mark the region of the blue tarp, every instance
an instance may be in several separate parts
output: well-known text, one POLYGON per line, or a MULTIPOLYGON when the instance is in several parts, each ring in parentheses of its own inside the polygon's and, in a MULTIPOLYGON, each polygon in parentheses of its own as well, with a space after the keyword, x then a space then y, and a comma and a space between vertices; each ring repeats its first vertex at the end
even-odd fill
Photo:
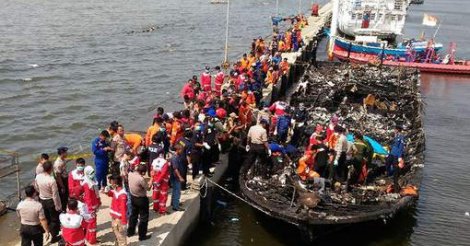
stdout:
MULTIPOLYGON (((369 142, 372 147, 373 147, 374 153, 381 155, 388 155, 388 151, 379 143, 375 140, 367 136, 364 136, 364 139, 369 142)), ((350 142, 354 142, 354 138, 353 134, 348 134, 347 136, 347 140, 350 142)))

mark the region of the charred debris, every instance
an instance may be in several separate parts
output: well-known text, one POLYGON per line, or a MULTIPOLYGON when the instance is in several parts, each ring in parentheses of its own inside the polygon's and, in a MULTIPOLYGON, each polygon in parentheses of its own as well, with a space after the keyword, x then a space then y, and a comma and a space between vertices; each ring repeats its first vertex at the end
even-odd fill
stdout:
MULTIPOLYGON (((341 124, 351 131, 358 130, 386 146, 390 143, 396 123, 402 125, 407 143, 406 147, 405 166, 399 181, 401 187, 412 186, 419 188, 424 160, 425 137, 422 123, 423 101, 419 89, 419 73, 415 70, 369 66, 357 66, 346 64, 326 63, 316 67, 310 66, 297 84, 289 100, 292 108, 307 107, 308 116, 303 125, 297 123, 295 131, 300 131, 302 135, 298 150, 303 151, 317 122, 326 126, 334 113, 339 116, 341 124), (366 109, 363 101, 368 95, 374 98, 373 105, 366 109)), ((253 178, 251 167, 242 167, 240 183, 242 193, 261 210, 269 215, 277 217, 293 224, 318 224, 353 223, 390 217, 399 209, 411 204, 417 198, 386 190, 393 182, 391 177, 387 177, 384 173, 385 156, 375 156, 366 181, 349 189, 343 184, 327 184, 323 190, 321 182, 302 184, 295 171, 295 167, 284 160, 278 160, 278 167, 273 169, 269 178, 265 179, 253 178)), ((300 155, 292 158, 295 164, 300 155)))

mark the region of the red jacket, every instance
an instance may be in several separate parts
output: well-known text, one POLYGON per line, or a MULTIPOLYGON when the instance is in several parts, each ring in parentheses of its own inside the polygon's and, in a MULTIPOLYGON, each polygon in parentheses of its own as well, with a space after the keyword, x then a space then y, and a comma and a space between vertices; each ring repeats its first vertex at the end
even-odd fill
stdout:
POLYGON ((83 172, 80 173, 75 169, 71 171, 68 176, 68 182, 69 196, 76 199, 81 200, 81 198, 83 191, 83 186, 82 188, 81 183, 83 180, 83 172))
POLYGON ((185 99, 184 98, 184 96, 187 95, 190 100, 194 99, 195 95, 194 89, 193 89, 191 84, 187 83, 183 86, 181 93, 180 94, 181 98, 185 99))
POLYGON ((210 73, 207 73, 205 72, 201 74, 201 85, 204 91, 210 91, 212 90, 211 85, 211 77, 210 73))
POLYGON ((224 76, 225 78, 224 72, 220 71, 219 74, 218 72, 215 78, 215 85, 217 89, 217 87, 219 88, 221 87, 224 81, 224 76))
POLYGON ((61 224, 62 232, 62 236, 68 245, 72 245, 77 246, 85 245, 85 232, 86 226, 84 218, 75 211, 69 211, 66 213, 60 215, 59 219, 61 224))
POLYGON ((126 218, 127 210, 127 194, 125 190, 121 187, 116 190, 111 190, 108 192, 108 196, 112 197, 112 200, 110 210, 110 214, 113 219, 119 219, 121 220, 121 224, 126 225, 127 223, 127 216, 126 218))
POLYGON ((152 177, 152 182, 155 183, 168 182, 169 180, 170 175, 169 164, 165 159, 161 158, 156 158, 152 163, 152 170, 154 171, 152 177))
POLYGON ((101 205, 101 203, 99 195, 95 189, 94 187, 90 187, 88 183, 84 183, 83 185, 84 195, 84 202, 89 212, 96 212, 97 208, 101 205))

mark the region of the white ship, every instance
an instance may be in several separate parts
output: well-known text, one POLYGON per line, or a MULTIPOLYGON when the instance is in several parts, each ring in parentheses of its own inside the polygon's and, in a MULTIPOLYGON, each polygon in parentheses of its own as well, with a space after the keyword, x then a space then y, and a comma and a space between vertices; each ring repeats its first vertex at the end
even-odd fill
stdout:
POLYGON ((402 35, 402 30, 405 24, 406 14, 407 8, 409 4, 409 0, 339 0, 338 19, 338 29, 343 33, 351 37, 364 36, 373 36, 386 39, 394 38, 397 36, 402 35))

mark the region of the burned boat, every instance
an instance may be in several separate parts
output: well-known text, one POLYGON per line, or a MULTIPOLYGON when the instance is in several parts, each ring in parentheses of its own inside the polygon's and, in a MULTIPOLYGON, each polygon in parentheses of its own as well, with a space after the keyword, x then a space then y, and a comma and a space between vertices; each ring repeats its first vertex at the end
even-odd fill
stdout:
MULTIPOLYGON (((424 165, 425 136, 423 126, 423 101, 419 88, 420 76, 417 70, 370 66, 358 66, 334 63, 320 63, 318 67, 310 66, 294 89, 289 101, 290 105, 295 108, 301 103, 307 108, 308 116, 304 122, 297 122, 295 131, 301 131, 302 139, 297 146, 299 150, 304 151, 309 136, 317 123, 327 124, 332 114, 338 115, 347 129, 358 130, 381 143, 387 143, 391 141, 393 130, 396 124, 404 125, 404 133, 407 142, 404 166, 399 181, 400 187, 412 187, 417 193, 412 195, 388 190, 393 181, 384 174, 384 156, 375 156, 364 183, 353 186, 349 189, 343 185, 333 184, 320 191, 313 185, 302 185, 291 163, 283 162, 280 168, 273 169, 268 178, 253 177, 253 163, 247 163, 241 167, 239 180, 240 192, 256 209, 269 216, 294 225, 300 229, 305 240, 310 241, 332 231, 355 224, 389 220, 393 218, 397 212, 413 205, 417 199, 424 165), (363 99, 372 94, 376 98, 372 108, 365 107, 363 99)), ((296 163, 295 156, 292 163, 296 163)))

